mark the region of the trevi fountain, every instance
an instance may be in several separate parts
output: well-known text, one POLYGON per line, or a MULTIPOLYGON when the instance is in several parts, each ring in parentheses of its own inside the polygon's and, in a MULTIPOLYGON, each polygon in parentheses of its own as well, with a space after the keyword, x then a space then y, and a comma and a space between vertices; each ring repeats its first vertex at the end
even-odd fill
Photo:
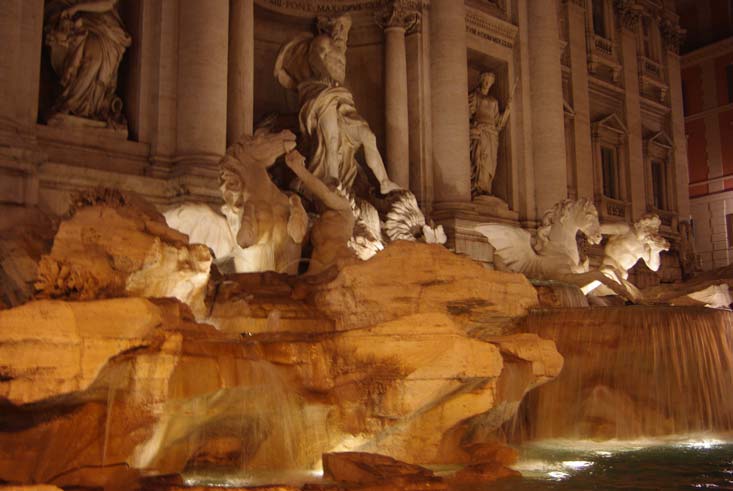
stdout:
POLYGON ((629 1, 337 0, 8 0, 1 14, 5 49, 0 144, 0 490, 336 490, 642 489, 733 488, 733 314, 728 310, 733 269, 698 270, 691 236, 679 78, 680 31, 673 2, 629 1), (636 49, 635 33, 641 18, 657 22, 666 83, 658 116, 644 113, 635 57, 611 58, 636 49), (669 207, 646 206, 641 143, 644 147, 666 156, 678 179, 665 181, 669 207), (585 35, 599 38, 603 11, 611 55, 586 47, 585 35))

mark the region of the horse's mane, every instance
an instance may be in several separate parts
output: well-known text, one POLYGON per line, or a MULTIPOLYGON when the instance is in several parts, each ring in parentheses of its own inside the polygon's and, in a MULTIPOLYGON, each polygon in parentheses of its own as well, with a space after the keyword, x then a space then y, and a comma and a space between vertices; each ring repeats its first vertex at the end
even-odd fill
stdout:
POLYGON ((564 223, 570 215, 576 214, 579 209, 586 214, 592 214, 597 216, 597 211, 594 205, 586 198, 582 198, 575 200, 565 199, 557 203, 543 215, 540 227, 538 227, 537 232, 535 247, 537 251, 541 250, 549 241, 549 235, 552 228, 556 223, 564 223))
POLYGON ((646 214, 636 221, 633 226, 635 231, 636 231, 637 235, 642 235, 645 237, 651 237, 657 234, 661 225, 661 220, 657 215, 653 214, 646 214))

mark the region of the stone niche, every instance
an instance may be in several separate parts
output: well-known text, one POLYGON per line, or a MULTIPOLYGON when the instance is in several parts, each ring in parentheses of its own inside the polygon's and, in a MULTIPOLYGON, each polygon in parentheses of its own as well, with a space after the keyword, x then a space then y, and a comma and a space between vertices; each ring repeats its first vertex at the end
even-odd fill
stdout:
MULTIPOLYGON (((467 54, 468 72, 468 95, 478 87, 480 75, 485 72, 493 72, 496 78, 489 94, 498 100, 500 113, 505 111, 513 84, 509 79, 509 68, 507 62, 491 57, 490 55, 469 49, 467 54)), ((498 151, 496 175, 493 181, 492 190, 492 195, 499 198, 511 206, 513 196, 512 179, 511 125, 509 121, 506 126, 499 134, 499 147, 498 151)))
MULTIPOLYGON (((140 103, 143 96, 141 79, 142 55, 143 48, 142 35, 143 4, 142 0, 125 0, 117 2, 116 8, 126 31, 132 39, 131 45, 125 49, 118 70, 116 94, 122 101, 122 113, 127 125, 127 139, 138 141, 141 124, 140 103)), ((39 103, 37 119, 38 124, 46 125, 51 109, 61 90, 58 76, 54 71, 51 65, 51 50, 46 44, 46 35, 44 31, 40 59, 40 78, 38 99, 39 103)), ((63 132, 84 133, 84 128, 71 129, 64 127, 63 132)), ((53 0, 44 0, 44 10, 48 8, 53 0)), ((118 138, 124 136, 124 132, 120 132, 114 136, 118 138)))

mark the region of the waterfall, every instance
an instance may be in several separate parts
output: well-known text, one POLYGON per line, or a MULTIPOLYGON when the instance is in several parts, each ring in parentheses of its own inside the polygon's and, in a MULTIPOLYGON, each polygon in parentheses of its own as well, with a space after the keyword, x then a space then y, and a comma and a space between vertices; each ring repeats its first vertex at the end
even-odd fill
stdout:
POLYGON ((553 438, 590 439, 631 439, 700 432, 723 432, 733 430, 733 312, 689 307, 634 306, 613 308, 550 309, 534 311, 527 319, 527 330, 554 341, 565 360, 563 371, 557 379, 529 393, 514 421, 504 427, 510 441, 553 438))

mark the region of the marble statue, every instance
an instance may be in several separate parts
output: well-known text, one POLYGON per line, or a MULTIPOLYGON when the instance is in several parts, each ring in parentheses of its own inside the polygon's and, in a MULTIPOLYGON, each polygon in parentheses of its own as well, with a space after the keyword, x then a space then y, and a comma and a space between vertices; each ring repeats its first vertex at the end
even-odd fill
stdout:
POLYGON ((532 279, 555 280, 564 280, 571 275, 581 274, 589 271, 589 260, 581 261, 576 240, 576 232, 581 231, 592 245, 601 242, 601 230, 596 209, 591 201, 583 198, 577 200, 563 200, 545 213, 534 241, 528 231, 514 226, 495 223, 476 225, 475 230, 484 235, 495 249, 494 255, 497 268, 522 273, 532 279))
POLYGON ((402 240, 413 241, 421 240, 427 243, 445 244, 447 238, 441 224, 436 227, 427 224, 425 218, 418 205, 417 200, 412 192, 405 190, 396 192, 390 208, 386 215, 384 231, 390 241, 402 240))
POLYGON ((625 224, 601 225, 601 232, 606 235, 611 235, 604 249, 604 257, 601 264, 600 270, 605 274, 613 279, 619 280, 628 278, 628 272, 640 259, 644 261, 648 268, 653 271, 658 271, 661 264, 661 251, 669 251, 670 243, 658 233, 661 221, 657 215, 644 215, 631 226, 625 224))
MULTIPOLYGON (((600 225, 602 234, 610 236, 604 250, 604 255, 599 269, 601 273, 621 286, 628 292, 631 299, 641 300, 642 294, 634 285, 628 282, 628 272, 639 260, 643 260, 649 269, 653 271, 658 271, 661 264, 661 252, 669 250, 670 246, 669 242, 658 233, 661 221, 657 215, 645 215, 630 226, 625 223, 600 225)), ((585 294, 593 291, 595 295, 609 295, 617 293, 601 285, 602 281, 597 280, 585 288, 585 294)))
POLYGON ((356 109, 352 93, 343 85, 346 73, 346 51, 351 19, 348 13, 334 18, 318 18, 318 34, 303 33, 283 46, 276 59, 274 75, 283 87, 298 90, 300 103, 299 124, 308 148, 308 170, 319 179, 335 178, 350 190, 357 175, 356 153, 363 147, 365 162, 379 183, 381 194, 400 188, 388 176, 376 143, 376 139, 368 124, 356 109))
POLYGON ((511 95, 504 112, 500 112, 498 102, 493 96, 489 95, 490 90, 495 81, 495 75, 491 72, 485 72, 480 75, 479 84, 469 95, 470 129, 470 152, 472 167, 472 195, 490 195, 492 191, 492 185, 496 172, 498 153, 499 135, 505 126, 511 111, 511 95))
POLYGON ((189 235, 190 243, 204 243, 212 249, 219 264, 232 259, 235 272, 253 272, 271 270, 296 274, 301 255, 301 244, 307 232, 308 217, 298 196, 284 194, 270 179, 267 170, 278 157, 294 149, 296 145, 295 135, 287 130, 275 133, 260 127, 253 136, 246 135, 228 149, 226 155, 221 162, 221 191, 225 202, 219 214, 204 204, 184 204, 168 211, 164 214, 169 226, 189 235))
POLYGON ((118 68, 125 50, 131 45, 131 37, 125 30, 117 9, 117 0, 51 0, 46 3, 45 16, 45 43, 50 49, 51 66, 58 77, 61 91, 52 108, 47 124, 106 127, 126 130, 125 118, 122 113, 122 101, 116 94, 118 68))
POLYGON ((317 274, 333 266, 338 266, 352 261, 357 257, 354 251, 348 244, 353 238, 356 221, 351 203, 343 189, 336 180, 330 178, 328 185, 305 168, 305 157, 294 149, 286 155, 286 164, 301 180, 304 186, 317 201, 320 214, 313 225, 311 231, 311 244, 313 249, 307 274, 317 274))

